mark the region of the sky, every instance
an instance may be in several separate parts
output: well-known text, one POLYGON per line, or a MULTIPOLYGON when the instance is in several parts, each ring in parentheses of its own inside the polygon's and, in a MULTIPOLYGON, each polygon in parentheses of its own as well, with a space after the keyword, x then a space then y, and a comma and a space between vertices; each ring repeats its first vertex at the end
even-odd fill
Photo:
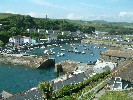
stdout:
POLYGON ((133 0, 0 0, 0 13, 12 13, 16 14, 29 15, 33 17, 41 18, 45 18, 47 14, 48 18, 55 19, 63 19, 82 20, 90 21, 95 20, 103 20, 111 22, 133 22, 133 0))

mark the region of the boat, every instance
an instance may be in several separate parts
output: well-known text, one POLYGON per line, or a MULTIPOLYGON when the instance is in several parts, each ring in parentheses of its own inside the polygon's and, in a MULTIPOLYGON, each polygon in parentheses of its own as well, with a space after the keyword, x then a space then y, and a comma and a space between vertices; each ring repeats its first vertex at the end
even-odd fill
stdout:
POLYGON ((91 51, 91 55, 94 55, 93 51, 92 53, 91 51))
POLYGON ((89 48, 85 48, 84 50, 89 50, 89 48))
POLYGON ((61 51, 65 51, 65 49, 61 49, 61 51))
POLYGON ((58 52, 57 57, 60 57, 65 55, 65 53, 61 53, 59 54, 58 52))
POLYGON ((97 61, 98 60, 94 61, 88 61, 87 65, 95 65, 97 61))
POLYGON ((44 46, 39 47, 42 49, 43 49, 46 47, 44 46))
POLYGON ((64 56, 65 54, 66 53, 61 53, 60 56, 64 56))
POLYGON ((83 47, 86 47, 86 45, 83 45, 83 47))
POLYGON ((56 52, 53 52, 49 53, 49 55, 54 55, 55 53, 56 52))
POLYGON ((44 54, 48 54, 48 51, 50 50, 44 50, 44 54))
POLYGON ((47 47, 50 47, 52 45, 47 45, 47 47))
POLYGON ((83 51, 82 50, 82 54, 85 54, 87 52, 83 51))
POLYGON ((73 51, 76 53, 82 53, 80 51, 76 50, 73 51))

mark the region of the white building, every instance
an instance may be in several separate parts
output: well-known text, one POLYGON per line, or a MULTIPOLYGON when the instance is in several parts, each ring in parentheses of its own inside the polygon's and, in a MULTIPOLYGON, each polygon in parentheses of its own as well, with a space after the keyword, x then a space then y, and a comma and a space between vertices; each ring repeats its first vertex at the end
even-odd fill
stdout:
POLYGON ((14 43, 15 46, 25 44, 26 43, 31 44, 32 43, 32 39, 29 37, 18 35, 19 36, 14 36, 9 38, 9 42, 14 43))
POLYGON ((96 64, 93 69, 95 73, 102 73, 108 70, 110 70, 110 71, 114 69, 116 67, 116 63, 109 62, 101 61, 97 60, 96 64))
POLYGON ((113 90, 121 90, 122 88, 122 78, 118 77, 115 77, 114 83, 113 86, 113 90))
POLYGON ((49 41, 47 42, 57 41, 58 37, 57 39, 57 34, 50 34, 47 39, 49 41))

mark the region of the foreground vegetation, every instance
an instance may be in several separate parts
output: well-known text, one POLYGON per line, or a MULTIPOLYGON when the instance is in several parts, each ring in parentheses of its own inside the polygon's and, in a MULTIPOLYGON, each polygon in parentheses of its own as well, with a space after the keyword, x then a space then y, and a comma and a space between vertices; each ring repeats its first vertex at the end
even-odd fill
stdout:
POLYGON ((98 99, 100 100, 130 100, 132 99, 128 96, 128 92, 126 91, 109 91, 107 92, 102 96, 98 99))
MULTIPOLYGON (((80 83, 69 85, 67 85, 63 87, 59 90, 56 92, 55 92, 52 90, 51 89, 52 93, 50 92, 51 94, 49 98, 49 95, 47 96, 46 95, 45 93, 45 96, 46 97, 48 97, 47 99, 52 100, 52 99, 55 100, 53 99, 60 100, 74 100, 79 98, 82 94, 86 93, 86 95, 81 97, 83 98, 81 99, 85 100, 87 97, 87 99, 92 97, 90 96, 92 96, 94 92, 93 89, 91 92, 92 87, 93 88, 98 84, 104 80, 110 72, 110 71, 105 72, 100 74, 97 74, 90 78, 80 83), (90 91, 90 92, 87 91, 91 90, 90 91)), ((39 84, 39 87, 43 94, 44 94, 45 92, 46 94, 48 90, 52 88, 50 87, 48 87, 52 85, 50 85, 48 86, 45 81, 44 83, 43 83, 39 84), (42 85, 43 84, 45 85, 42 85)))

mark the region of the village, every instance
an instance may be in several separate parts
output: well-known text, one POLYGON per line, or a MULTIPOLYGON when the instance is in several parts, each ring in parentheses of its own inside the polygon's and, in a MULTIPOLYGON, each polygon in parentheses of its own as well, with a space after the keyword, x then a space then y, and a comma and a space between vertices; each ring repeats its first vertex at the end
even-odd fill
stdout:
MULTIPOLYGON (((54 79, 47 82, 44 81, 37 86, 27 90, 14 94, 10 93, 4 89, 0 96, 0 100, 38 100, 47 99, 47 95, 51 94, 52 99, 55 100, 59 98, 67 97, 71 97, 78 100, 97 100, 101 97, 107 92, 111 93, 115 92, 117 93, 121 92, 122 93, 126 91, 129 97, 129 100, 133 98, 132 93, 133 95, 133 67, 132 69, 133 61, 133 39, 132 35, 114 35, 107 32, 101 31, 91 31, 90 33, 81 31, 77 29, 77 31, 71 31, 65 30, 67 31, 55 30, 39 29, 33 28, 35 29, 29 29, 25 30, 28 36, 22 35, 15 35, 10 37, 7 44, 5 44, 5 47, 0 47, 0 61, 1 63, 17 65, 22 65, 30 67, 36 69, 42 68, 46 68, 50 66, 54 66, 54 72, 58 74, 65 72, 64 74, 54 79), (66 56, 67 53, 70 53, 70 55, 87 55, 88 50, 92 58, 95 54, 95 52, 89 49, 95 50, 93 49, 98 49, 100 53, 100 58, 94 61, 89 61, 85 63, 79 60, 79 62, 67 59, 56 63, 54 58, 50 55, 54 55, 59 58, 66 56), (50 84, 52 87, 51 91, 41 91, 40 87, 42 83, 50 84), (36 49, 43 49, 43 55, 33 55, 29 53, 36 49), (38 38, 33 38, 30 34, 44 35, 44 37, 38 38), (62 48, 63 43, 70 46, 70 49, 66 49, 62 48), (54 48, 59 47, 58 53, 55 53, 54 48), (96 45, 88 47, 85 45, 92 45, 90 44, 96 45), (78 50, 81 46, 84 50, 78 50), (101 48, 105 50, 103 53, 101 50, 101 48), (106 48, 110 48, 108 49, 106 51, 106 48), (48 50, 48 46, 50 49, 48 50)), ((3 24, 0 24, 0 28, 3 27, 3 24)), ((86 59, 85 57, 81 59, 86 59)))
MULTIPOLYGON (((88 91, 90 91, 89 93, 86 89, 78 98, 80 99, 85 97, 85 95, 89 94, 93 88, 95 88, 95 92, 94 90, 92 97, 91 95, 92 100, 95 100, 105 93, 105 91, 121 91, 125 90, 129 91, 129 94, 132 93, 133 81, 132 77, 133 77, 132 63, 133 59, 132 45, 128 45, 132 42, 132 38, 125 38, 121 36, 108 35, 100 34, 102 33, 97 34, 97 33, 93 35, 85 34, 84 33, 85 38, 82 38, 81 42, 88 43, 94 43, 97 45, 102 45, 109 46, 112 48, 111 49, 101 53, 100 59, 99 59, 94 63, 89 65, 85 63, 79 62, 70 61, 68 60, 60 62, 57 64, 55 64, 55 72, 67 71, 68 73, 56 79, 50 81, 50 84, 53 84, 53 88, 55 92, 59 90, 64 86, 66 85, 79 84, 92 77, 98 74, 105 73, 103 72, 110 71, 110 74, 108 74, 108 77, 101 81, 95 84, 97 86, 93 86, 91 90, 88 91), (122 46, 121 42, 126 44, 122 46), (108 40, 107 42, 103 42, 101 41, 106 41, 104 40, 108 40), (100 40, 100 42, 96 41, 100 40)), ((34 87, 34 88, 24 92, 16 94, 13 95, 4 91, 1 94, 1 98, 8 100, 19 100, 17 99, 22 100, 27 99, 25 100, 32 99, 36 100, 38 99, 42 99, 42 94, 38 87, 34 87)), ((33 45, 37 43, 36 40, 32 40, 31 37, 19 36, 14 36, 9 39, 10 44, 11 42, 16 47, 20 45, 25 45, 27 46, 32 44, 33 45)), ((58 39, 53 30, 50 34, 49 32, 51 31, 45 31, 49 33, 49 34, 46 42, 46 39, 40 39, 40 44, 42 45, 37 45, 38 48, 42 48, 43 46, 50 45, 58 43, 58 39)), ((2 56, 5 53, 9 54, 13 54, 16 52, 10 51, 10 49, 6 49, 8 50, 3 52, 1 47, 1 52, 2 56)), ((31 46, 28 47, 31 47, 27 50, 31 50, 31 48, 36 48, 36 45, 35 47, 31 46)), ((67 34, 69 33, 69 35, 70 35, 69 31, 67 34)))

